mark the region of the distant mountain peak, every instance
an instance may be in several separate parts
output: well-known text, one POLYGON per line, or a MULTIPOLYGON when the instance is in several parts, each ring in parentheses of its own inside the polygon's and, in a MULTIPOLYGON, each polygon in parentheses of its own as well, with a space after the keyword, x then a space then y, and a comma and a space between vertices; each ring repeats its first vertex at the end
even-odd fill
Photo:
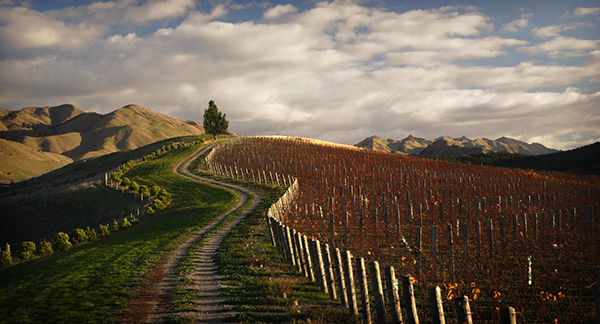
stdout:
POLYGON ((447 136, 441 136, 432 141, 415 137, 411 134, 402 140, 398 141, 392 139, 384 140, 375 135, 369 138, 370 142, 377 141, 377 145, 369 144, 365 142, 367 139, 355 145, 359 147, 369 148, 375 150, 412 155, 425 156, 451 156, 456 157, 464 155, 494 152, 501 152, 518 153, 526 155, 535 155, 548 154, 557 152, 557 150, 550 149, 538 143, 534 143, 530 144, 504 136, 495 140, 491 140, 487 138, 479 138, 472 140, 465 136, 454 138, 447 136))

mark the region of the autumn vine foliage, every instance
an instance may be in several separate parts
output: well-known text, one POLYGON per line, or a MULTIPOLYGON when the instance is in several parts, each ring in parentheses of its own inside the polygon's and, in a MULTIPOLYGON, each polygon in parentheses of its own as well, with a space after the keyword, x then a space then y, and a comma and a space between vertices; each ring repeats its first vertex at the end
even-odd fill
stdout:
POLYGON ((351 252, 355 256, 394 266, 401 274, 411 274, 416 280, 417 290, 425 300, 428 286, 440 285, 447 299, 467 294, 473 301, 474 318, 480 321, 497 321, 499 308, 509 305, 515 308, 520 319, 529 322, 583 322, 592 320, 594 311, 592 270, 600 260, 600 236, 600 177, 460 164, 385 153, 297 138, 279 137, 247 137, 232 140, 214 150, 207 161, 211 165, 221 165, 235 170, 281 174, 299 178, 299 192, 293 205, 282 218, 286 224, 301 232, 351 252))

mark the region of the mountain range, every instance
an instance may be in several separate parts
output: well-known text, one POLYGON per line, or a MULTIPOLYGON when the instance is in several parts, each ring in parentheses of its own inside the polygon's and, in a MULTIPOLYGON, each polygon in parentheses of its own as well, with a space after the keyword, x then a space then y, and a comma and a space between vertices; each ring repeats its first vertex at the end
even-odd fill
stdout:
POLYGON ((120 151, 127 151, 165 139, 179 136, 204 134, 204 129, 200 123, 193 121, 182 121, 137 105, 128 105, 107 114, 100 114, 93 112, 86 112, 70 104, 51 107, 29 107, 16 111, 0 110, 0 181, 20 180, 37 176, 73 162, 120 151))
POLYGON ((401 140, 397 140, 391 139, 385 140, 377 136, 368 137, 354 146, 380 151, 389 152, 422 157, 429 156, 452 157, 493 152, 503 152, 516 153, 526 155, 538 155, 549 154, 558 152, 558 150, 550 149, 539 143, 534 143, 530 144, 506 137, 502 137, 495 140, 484 138, 480 138, 472 140, 464 136, 459 138, 443 137, 439 137, 433 141, 410 135, 401 140))

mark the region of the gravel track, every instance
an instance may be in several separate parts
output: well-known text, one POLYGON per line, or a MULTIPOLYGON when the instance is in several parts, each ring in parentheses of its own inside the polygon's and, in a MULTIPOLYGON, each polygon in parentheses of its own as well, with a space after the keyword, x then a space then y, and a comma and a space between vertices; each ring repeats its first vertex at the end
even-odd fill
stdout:
POLYGON ((169 317, 176 314, 167 312, 168 308, 169 296, 175 287, 179 279, 175 268, 181 259, 189 253, 194 254, 194 272, 187 277, 193 279, 193 284, 185 287, 198 290, 198 295, 192 306, 194 311, 189 312, 175 313, 179 316, 194 318, 197 323, 220 323, 227 317, 235 315, 233 311, 224 311, 227 307, 227 298, 221 295, 221 289, 227 287, 224 277, 218 274, 215 262, 216 252, 225 236, 251 211, 260 203, 260 197, 256 192, 242 187, 225 183, 193 174, 189 169, 190 164, 203 153, 210 149, 214 145, 202 147, 187 158, 182 160, 173 167, 173 172, 190 180, 231 190, 239 196, 239 201, 233 208, 210 223, 177 248, 170 256, 164 267, 163 277, 157 288, 159 299, 149 302, 153 303, 151 312, 146 323, 166 323, 169 317), (217 231, 210 233, 208 237, 202 236, 222 223, 230 215, 238 211, 248 200, 248 194, 251 195, 252 203, 231 220, 227 220, 217 231), (195 252, 190 252, 190 247, 200 239, 204 240, 201 249, 195 252))

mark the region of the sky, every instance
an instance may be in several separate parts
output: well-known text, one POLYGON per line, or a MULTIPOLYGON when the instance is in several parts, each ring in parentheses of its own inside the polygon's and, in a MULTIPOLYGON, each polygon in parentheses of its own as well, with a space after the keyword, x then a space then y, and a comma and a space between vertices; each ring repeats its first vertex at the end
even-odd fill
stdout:
POLYGON ((86 111, 106 113, 132 103, 181 119, 200 121, 210 99, 226 114, 231 130, 241 135, 293 135, 353 145, 371 135, 400 140, 410 134, 430 140, 442 136, 496 139, 505 136, 528 142, 538 142, 555 149, 569 149, 600 141, 600 1, 533 0, 529 1, 329 1, 250 1, 136 0, 91 1, 59 0, 0 0, 0 109, 15 110, 31 106, 54 106, 69 102, 86 111))

